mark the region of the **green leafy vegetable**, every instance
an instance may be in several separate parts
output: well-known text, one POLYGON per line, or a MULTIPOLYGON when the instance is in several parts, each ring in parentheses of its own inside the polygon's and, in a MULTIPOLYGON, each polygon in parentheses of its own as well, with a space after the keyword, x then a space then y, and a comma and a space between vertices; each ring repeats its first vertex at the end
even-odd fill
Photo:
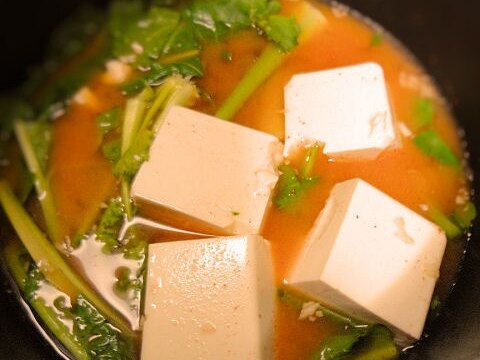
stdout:
POLYGON ((104 316, 101 315, 89 301, 80 295, 76 300, 70 311, 65 309, 64 316, 73 318, 73 333, 86 350, 90 359, 130 360, 135 358, 135 350, 131 339, 125 339, 120 332, 111 325, 104 316))
MULTIPOLYGON (((325 317, 343 327, 339 334, 328 337, 309 358, 311 360, 329 360, 352 359, 374 360, 379 359, 391 359, 397 354, 397 350, 394 344, 392 333, 384 326, 376 324, 374 325, 365 323, 336 312, 326 307, 319 304, 319 308, 325 317)), ((297 311, 301 311, 304 303, 311 300, 284 287, 277 288, 277 295, 280 301, 287 304, 297 311)))
POLYGON ((53 196, 48 179, 47 172, 48 159, 52 137, 52 124, 44 121, 30 122, 25 122, 21 120, 17 120, 14 125, 14 129, 17 140, 28 168, 33 176, 38 199, 41 206, 49 236, 57 246, 61 244, 60 232, 53 196))
POLYGON ((449 240, 453 240, 460 237, 462 235, 462 231, 460 227, 455 224, 448 216, 444 214, 441 210, 434 206, 429 206, 428 212, 432 220, 439 226, 444 230, 446 235, 449 240))
POLYGON ((10 186, 4 180, 0 180, 0 203, 6 215, 31 257, 39 266, 40 270, 47 280, 60 290, 70 295, 81 294, 87 298, 114 326, 121 330, 122 333, 129 337, 133 337, 130 327, 120 315, 112 308, 73 270, 39 229, 12 192, 10 186))
POLYGON ((116 139, 111 141, 107 142, 102 145, 102 152, 105 158, 109 160, 113 163, 117 163, 121 156, 121 143, 120 139, 116 139))
POLYGON ((283 62, 285 57, 284 53, 280 51, 277 47, 270 45, 265 49, 257 60, 255 64, 240 81, 230 95, 215 113, 215 116, 227 120, 231 120, 236 113, 259 86, 264 83, 283 62))
POLYGON ((105 252, 110 253, 120 246, 118 239, 120 230, 124 222, 124 206, 122 200, 118 198, 112 198, 110 201, 102 216, 101 217, 97 227, 96 235, 97 239, 104 243, 103 250, 105 252))
POLYGON ((369 329, 367 336, 363 337, 355 350, 355 353, 349 358, 356 360, 384 360, 396 358, 398 351, 394 343, 392 333, 385 326, 375 325, 369 329))
POLYGON ((114 167, 114 174, 122 179, 122 197, 126 210, 128 219, 132 219, 133 211, 130 201, 130 182, 144 161, 148 159, 150 146, 157 129, 162 125, 165 116, 171 106, 176 105, 189 106, 198 98, 198 92, 194 84, 188 80, 179 76, 174 75, 166 79, 155 91, 149 87, 145 88, 139 95, 127 101, 126 108, 124 115, 122 133, 121 156, 114 167))
POLYGON ((398 352, 393 340, 393 336, 390 330, 381 325, 371 325, 361 328, 359 327, 347 329, 345 334, 335 335, 326 339, 310 358, 310 360, 338 360, 342 359, 363 360, 384 360, 391 359, 397 356, 398 352))
POLYGON ((454 212, 453 217, 454 221, 463 229, 465 230, 469 228, 471 224, 476 217, 477 215, 477 211, 475 206, 473 202, 469 201, 464 205, 462 206, 454 212))
MULTIPOLYGON (((244 76, 236 86, 228 98, 224 101, 216 112, 215 116, 227 120, 231 120, 238 111, 250 97, 258 87, 264 83, 278 68, 282 64, 286 57, 285 48, 283 51, 276 46, 272 45, 268 45, 264 50, 254 65, 244 76)), ((280 34, 284 32, 290 33, 291 37, 286 36, 285 41, 289 42, 289 39, 295 39, 295 45, 300 34, 308 34, 312 28, 325 23, 323 16, 319 11, 311 7, 307 7, 302 14, 299 25, 292 27, 293 23, 283 28, 278 24, 279 29, 275 24, 277 21, 282 22, 289 22, 289 20, 274 20, 270 23, 271 31, 280 34)))
POLYGON ((366 335, 367 329, 360 331, 356 329, 353 331, 351 331, 344 335, 331 336, 322 344, 320 348, 316 350, 314 354, 308 360, 331 360, 344 359, 347 355, 351 354, 353 346, 358 343, 360 339, 366 335))
POLYGON ((219 0, 212 1, 196 0, 187 12, 189 17, 193 23, 200 27, 200 31, 204 37, 219 40, 223 38, 231 33, 251 27, 256 27, 263 31, 267 36, 271 40, 283 51, 291 51, 297 44, 299 32, 299 28, 294 19, 276 14, 280 11, 280 5, 277 1, 263 0, 248 1, 242 0, 219 0))
POLYGON ((118 128, 120 124, 120 120, 121 110, 119 107, 115 107, 98 115, 96 119, 97 124, 97 128, 98 128, 101 135, 103 136, 107 134, 113 130, 118 128))
POLYGON ((20 289, 24 291, 27 300, 44 323, 61 343, 79 360, 88 360, 89 358, 84 348, 62 321, 58 314, 58 311, 47 305, 44 300, 36 296, 36 292, 40 287, 40 283, 43 279, 38 267, 34 265, 30 258, 23 248, 16 243, 10 243, 5 250, 5 257, 11 272, 20 289))
POLYGON ((449 240, 453 240, 458 238, 470 227, 471 223, 476 217, 477 213, 475 205, 470 200, 466 203, 458 208, 449 216, 442 212, 438 207, 431 205, 428 208, 428 213, 432 220, 445 231, 446 235, 449 240))
POLYGON ((117 1, 111 6, 109 16, 109 30, 113 40, 113 55, 136 66, 146 74, 123 88, 129 94, 139 91, 144 87, 158 84, 163 78, 176 74, 196 77, 204 75, 200 59, 200 52, 203 41, 210 39, 220 40, 235 32, 251 28, 256 28, 274 42, 282 52, 291 51, 297 44, 299 28, 293 18, 278 15, 280 7, 278 2, 269 0, 258 0, 252 1, 238 0, 232 1, 223 0, 219 1, 194 1, 181 11, 163 7, 153 6, 146 10, 140 2, 117 1))
POLYGON ((433 158, 437 160, 441 164, 449 166, 456 167, 460 165, 460 161, 459 160, 450 148, 435 130, 431 129, 422 132, 415 136, 413 140, 415 144, 424 154, 433 158))
POLYGON ((23 288, 27 301, 31 301, 31 300, 35 299, 37 290, 39 289, 40 285, 39 286, 40 281, 45 280, 42 274, 36 265, 30 262, 29 264, 29 268, 27 272, 23 282, 24 286, 23 288))
POLYGON ((317 144, 309 148, 304 163, 299 175, 295 169, 288 165, 281 165, 279 168, 281 174, 275 190, 273 201, 276 207, 282 210, 293 210, 300 200, 313 186, 317 184, 319 180, 319 176, 312 176, 313 169, 315 161, 318 155, 319 148, 317 144))
POLYGON ((417 127, 421 128, 432 123, 435 115, 435 108, 434 104, 432 100, 427 98, 419 98, 414 101, 413 108, 413 117, 417 127))
MULTIPOLYGON (((310 300, 310 299, 296 293, 290 289, 283 287, 277 288, 277 296, 280 301, 287 304, 291 307, 296 310, 301 311, 304 303, 310 300)), ((354 319, 341 314, 319 304, 319 308, 325 317, 334 322, 341 325, 346 326, 364 328, 366 324, 359 322, 354 319)))

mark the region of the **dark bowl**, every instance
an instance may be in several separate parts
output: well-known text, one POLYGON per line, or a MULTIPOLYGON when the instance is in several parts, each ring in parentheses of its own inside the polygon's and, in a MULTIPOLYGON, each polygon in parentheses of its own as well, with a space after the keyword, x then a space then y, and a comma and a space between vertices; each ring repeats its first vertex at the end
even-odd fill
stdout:
MULTIPOLYGON (((474 186, 478 194, 480 190, 480 142, 476 137, 480 132, 480 28, 479 24, 480 2, 463 0, 455 3, 449 0, 426 1, 410 0, 345 0, 344 2, 379 23, 406 45, 434 78, 449 101, 458 120, 465 133, 471 166, 475 175, 474 186)), ((474 227, 459 277, 451 295, 425 338, 416 346, 402 354, 403 359, 442 360, 471 360, 480 358, 480 231, 478 220, 474 227)), ((27 77, 27 65, 40 62, 42 58, 42 50, 54 26, 81 1, 77 0, 48 0, 24 1, 4 2, 0 15, 0 91, 10 89, 27 77)), ((0 271, 0 308, 3 315, 0 322, 0 359, 56 359, 60 357, 36 327, 20 302, 4 272, 0 271)), ((480 204, 477 199, 477 209, 480 204)))

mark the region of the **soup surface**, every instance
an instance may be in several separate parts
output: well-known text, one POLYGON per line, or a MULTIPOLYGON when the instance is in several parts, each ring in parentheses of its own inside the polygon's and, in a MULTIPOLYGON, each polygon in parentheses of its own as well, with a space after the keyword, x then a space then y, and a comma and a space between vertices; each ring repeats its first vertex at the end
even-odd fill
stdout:
MULTIPOLYGON (((308 234, 335 184, 354 178, 361 178, 444 229, 449 237, 432 303, 432 317, 451 289, 464 247, 461 235, 468 226, 462 219, 471 217, 468 173, 463 162, 463 149, 456 125, 445 102, 428 76, 407 52, 387 33, 340 5, 330 6, 315 3, 315 7, 326 19, 325 25, 312 27, 301 36, 299 45, 284 56, 281 64, 255 90, 233 117, 234 122, 275 136, 285 141, 284 88, 294 75, 370 62, 378 63, 383 69, 400 146, 385 149, 376 159, 331 159, 320 151, 314 160, 310 176, 319 179, 291 208, 286 210, 270 203, 264 219, 261 234, 271 244, 277 288, 286 292, 284 280, 292 270, 308 234), (434 155, 427 156, 414 140, 417 135, 427 129, 433 131, 460 162, 454 166, 445 165, 434 155)), ((145 220, 141 206, 135 216, 130 216, 124 206, 120 224, 114 227, 119 233, 113 235, 121 241, 110 254, 105 249, 105 241, 99 241, 98 231, 111 200, 123 198, 125 182, 105 154, 107 145, 121 137, 121 126, 103 135, 98 128, 99 116, 114 109, 127 113, 128 101, 139 94, 126 95, 123 85, 143 75, 129 61, 122 59, 124 63, 103 63, 75 93, 65 107, 54 113, 52 140, 48 156, 47 178, 56 215, 56 235, 52 239, 47 217, 42 216, 42 195, 26 200, 26 207, 41 229, 49 234, 51 240, 67 262, 79 274, 126 319, 136 337, 133 347, 138 347, 141 341, 142 293, 145 252, 145 243, 184 240, 200 237, 194 229, 178 229, 145 220), (119 67, 119 79, 113 79, 111 67, 119 67)), ((204 74, 191 80, 200 89, 200 95, 190 106, 196 110, 214 115, 272 42, 248 27, 232 33, 218 41, 206 41, 199 52, 204 74)), ((351 333, 344 323, 338 323, 325 316, 312 321, 299 319, 300 309, 283 297, 276 299, 274 350, 276 359, 309 359, 326 340, 351 333)), ((47 274, 32 298, 25 278, 33 275, 15 271, 16 261, 26 253, 15 235, 10 237, 5 249, 7 261, 34 309, 41 314, 45 313, 35 301, 42 298, 70 327, 75 318, 58 303, 58 295, 51 283, 69 297, 68 304, 78 303, 79 289, 64 284, 62 278, 56 284, 47 274)), ((75 70, 79 63, 95 58, 108 38, 101 32, 81 53, 63 67, 38 91, 38 97, 63 76, 75 70)), ((282 1, 282 14, 293 15, 300 19, 305 3, 301 1, 282 1)), ((4 175, 16 188, 17 194, 21 194, 21 168, 10 165, 4 175)), ((291 155, 283 161, 294 169, 302 169, 308 149, 291 155)), ((19 164, 21 155, 13 141, 8 156, 11 163, 19 164)), ((40 272, 49 273, 48 266, 35 260, 40 272)), ((307 301, 302 295, 292 294, 294 298, 307 301)), ((345 267, 344 272, 356 271, 345 267)), ((176 60, 168 57, 165 63, 176 60)))

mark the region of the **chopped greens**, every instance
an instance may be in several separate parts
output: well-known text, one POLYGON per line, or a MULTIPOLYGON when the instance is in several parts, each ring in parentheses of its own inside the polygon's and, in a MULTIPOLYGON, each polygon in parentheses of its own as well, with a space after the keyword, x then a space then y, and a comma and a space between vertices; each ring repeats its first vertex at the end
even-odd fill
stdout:
POLYGON ((413 140, 415 144, 424 154, 433 158, 441 164, 454 167, 458 167, 460 165, 460 161, 447 144, 434 129, 430 129, 422 132, 416 135, 413 140))
POLYGON ((179 76, 174 75, 166 79, 155 91, 151 88, 147 87, 139 94, 135 97, 127 101, 126 109, 124 115, 122 129, 121 158, 114 164, 114 174, 122 180, 122 198, 125 206, 128 219, 133 218, 133 211, 130 201, 130 182, 144 161, 148 159, 150 146, 156 131, 162 124, 165 116, 171 106, 176 105, 189 106, 198 98, 198 92, 195 85, 188 80, 179 76))
POLYGON ((44 278, 40 270, 33 262, 21 247, 16 244, 10 244, 6 249, 7 260, 16 280, 25 294, 27 300, 35 310, 45 324, 71 353, 79 360, 108 359, 128 360, 135 358, 133 339, 112 326, 104 316, 82 295, 77 296, 73 305, 69 304, 64 296, 60 295, 50 305, 43 299, 37 296, 37 291, 41 288, 44 278), (73 324, 72 328, 66 325, 69 321, 73 324))
POLYGON ((312 176, 313 168, 318 155, 319 147, 317 144, 309 148, 306 155, 302 169, 299 174, 293 167, 283 164, 278 168, 281 172, 274 194, 273 202, 278 209, 283 210, 293 210, 301 199, 313 186, 317 184, 319 180, 319 176, 312 176))
POLYGON ((121 155, 121 143, 120 139, 115 139, 110 141, 103 144, 102 147, 102 152, 105 158, 109 160, 114 164, 120 159, 121 155))
POLYGON ((435 108, 434 104, 432 100, 428 98, 419 98, 414 101, 413 108, 413 118, 417 127, 420 128, 432 124, 435 114, 435 108))
POLYGON ((96 119, 97 123, 97 127, 101 135, 103 136, 114 130, 118 128, 120 124, 120 120, 121 110, 119 107, 115 107, 98 115, 96 119))
POLYGON ((60 290, 71 296, 76 296, 82 294, 103 314, 108 318, 110 322, 128 336, 132 336, 130 327, 120 315, 112 308, 76 273, 44 235, 36 225, 32 219, 12 192, 10 187, 4 180, 0 180, 0 203, 4 211, 20 239, 33 259, 38 265, 40 270, 47 280, 60 290))
POLYGON ((113 55, 125 62, 132 63, 145 74, 125 87, 125 91, 129 94, 139 91, 144 87, 158 84, 162 79, 173 74, 179 74, 183 76, 203 76, 203 70, 200 60, 200 50, 203 42, 209 39, 221 40, 234 32, 251 28, 256 28, 276 44, 281 51, 291 51, 297 44, 299 28, 294 19, 277 14, 281 8, 278 2, 269 0, 259 0, 251 1, 239 0, 231 1, 224 0, 220 1, 194 1, 181 10, 155 6, 145 9, 141 2, 116 1, 111 5, 109 16, 109 31, 113 40, 113 55))
MULTIPOLYGON (((230 95, 221 105, 216 112, 214 116, 227 120, 231 120, 238 111, 250 97, 258 87, 264 83, 275 71, 283 62, 286 58, 287 54, 276 46, 268 45, 264 50, 253 66, 244 76, 236 86, 230 95)), ((298 38, 301 32, 303 34, 309 33, 312 28, 324 22, 323 16, 317 18, 312 14, 318 10, 311 8, 307 8, 302 15, 299 24, 296 29, 285 27, 284 30, 295 34, 294 38, 298 38)))
POLYGON ((459 238, 470 226, 472 222, 476 217, 477 213, 475 205, 470 201, 455 210, 451 216, 448 216, 435 206, 430 205, 428 208, 428 213, 432 220, 445 231, 446 235, 449 240, 453 240, 459 238))
POLYGON ((104 243, 103 252, 110 253, 120 246, 118 239, 120 230, 124 221, 124 206, 122 200, 119 198, 112 198, 107 207, 103 213, 98 224, 96 234, 97 239, 104 243))
POLYGON ((429 206, 428 212, 433 221, 444 230, 447 237, 447 239, 451 240, 459 238, 462 234, 462 229, 458 226, 446 215, 439 209, 433 206, 429 206))
MULTIPOLYGON (((369 324, 360 322, 336 312, 322 305, 318 306, 325 317, 343 327, 339 334, 330 336, 323 341, 314 353, 310 356, 309 360, 322 360, 361 359, 367 360, 386 359, 394 358, 398 353, 393 340, 393 336, 390 330, 383 326, 378 324, 369 324)), ((303 304, 310 300, 305 297, 298 295, 289 289, 282 287, 277 290, 277 295, 280 301, 290 306, 297 311, 301 311, 303 304)))
POLYGON ((36 296, 36 292, 39 288, 43 277, 37 267, 31 261, 25 250, 17 243, 10 243, 5 250, 6 260, 12 275, 22 291, 23 291, 27 300, 36 312, 43 322, 63 345, 79 360, 90 360, 85 350, 75 337, 60 318, 57 310, 46 304, 44 300, 36 296))
POLYGON ((71 308, 72 309, 64 308, 64 316, 73 320, 73 333, 86 350, 90 359, 101 359, 124 360, 135 359, 135 354, 134 345, 131 339, 124 338, 120 332, 111 325, 103 315, 99 313, 95 307, 84 297, 80 294, 71 308))
POLYGON ((454 212, 453 216, 453 220, 463 229, 465 230, 469 228, 471 224, 476 217, 477 215, 477 211, 475 206, 473 202, 469 201, 464 205, 462 206, 454 212))

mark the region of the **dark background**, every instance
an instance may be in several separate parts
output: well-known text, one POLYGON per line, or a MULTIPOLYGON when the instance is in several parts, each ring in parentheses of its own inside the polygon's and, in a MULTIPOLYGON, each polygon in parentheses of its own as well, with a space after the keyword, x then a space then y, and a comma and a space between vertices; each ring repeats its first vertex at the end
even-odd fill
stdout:
MULTIPOLYGON (((480 174, 480 54, 480 1, 462 0, 454 2, 450 0, 349 0, 344 2, 351 5, 389 30, 409 48, 437 81, 444 94, 453 105, 453 109, 461 125, 465 129, 471 163, 477 178, 480 174)), ((418 346, 404 355, 406 359, 439 360, 471 360, 480 358, 480 233, 477 222, 459 280, 440 317, 426 339, 418 346)), ((27 76, 27 65, 40 62, 45 42, 55 25, 78 4, 81 0, 51 0, 23 1, 2 1, 0 8, 0 91, 12 88, 27 76)), ((4 274, 0 274, 0 359, 57 359, 58 357, 38 333, 16 300, 16 295, 10 289, 4 274)), ((479 182, 475 179, 475 189, 479 190, 479 182)))

